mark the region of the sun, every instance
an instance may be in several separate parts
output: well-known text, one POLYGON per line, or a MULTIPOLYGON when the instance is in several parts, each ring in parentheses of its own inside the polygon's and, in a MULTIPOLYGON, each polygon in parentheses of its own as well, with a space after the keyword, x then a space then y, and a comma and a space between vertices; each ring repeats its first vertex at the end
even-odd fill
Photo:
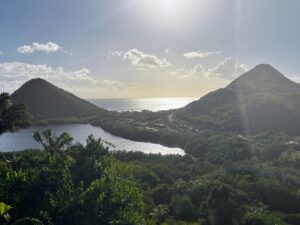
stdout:
POLYGON ((140 21, 144 21, 152 23, 154 27, 167 27, 177 29, 187 29, 191 27, 191 22, 197 18, 198 21, 203 21, 200 19, 206 15, 206 9, 212 0, 135 0, 138 2, 136 7, 140 21))
POLYGON ((171 14, 176 12, 179 8, 180 2, 182 2, 182 0, 143 0, 142 2, 143 8, 153 12, 154 13, 167 14, 171 14))
POLYGON ((142 0, 140 5, 141 6, 140 11, 143 17, 146 17, 144 16, 150 17, 153 21, 157 20, 160 22, 166 21, 170 22, 171 21, 181 14, 181 12, 184 8, 185 5, 183 0, 142 0))

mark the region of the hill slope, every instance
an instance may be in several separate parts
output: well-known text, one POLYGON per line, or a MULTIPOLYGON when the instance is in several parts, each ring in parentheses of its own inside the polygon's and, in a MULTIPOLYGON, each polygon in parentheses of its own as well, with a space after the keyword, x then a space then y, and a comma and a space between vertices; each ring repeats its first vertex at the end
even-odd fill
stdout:
POLYGON ((42 120, 63 118, 70 117, 75 117, 88 116, 98 114, 106 111, 86 101, 81 99, 70 93, 61 89, 42 79, 32 79, 24 84, 16 91, 11 95, 13 103, 21 103, 25 104, 28 108, 29 112, 33 115, 34 121, 42 120))
POLYGON ((223 131, 230 131, 248 134, 270 131, 275 132, 285 132, 292 135, 300 135, 300 85, 291 81, 271 66, 262 63, 235 80, 225 88, 212 92, 182 109, 177 111, 177 117, 189 123, 190 125, 199 129, 211 129, 223 131))

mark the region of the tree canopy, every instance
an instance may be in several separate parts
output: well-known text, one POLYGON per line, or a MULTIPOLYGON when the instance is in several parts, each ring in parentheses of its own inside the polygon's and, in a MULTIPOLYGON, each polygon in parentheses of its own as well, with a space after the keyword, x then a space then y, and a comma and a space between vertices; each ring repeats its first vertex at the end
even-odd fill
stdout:
POLYGON ((4 133, 5 132, 13 132, 21 128, 25 128, 30 126, 31 124, 30 122, 31 118, 30 114, 27 111, 25 105, 21 104, 13 104, 8 93, 1 93, 0 96, 0 135, 4 133))

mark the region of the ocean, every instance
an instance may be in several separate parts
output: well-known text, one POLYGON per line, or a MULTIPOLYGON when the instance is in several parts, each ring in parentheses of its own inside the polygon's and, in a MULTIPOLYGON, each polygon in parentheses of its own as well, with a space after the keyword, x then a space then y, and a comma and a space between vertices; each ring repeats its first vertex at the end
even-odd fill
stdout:
POLYGON ((175 109, 180 108, 185 106, 191 102, 196 100, 200 98, 192 97, 182 97, 180 98, 141 98, 143 99, 138 98, 134 99, 135 98, 129 99, 88 99, 90 102, 98 106, 106 109, 112 111, 119 111, 117 112, 126 111, 142 111, 144 110, 157 111, 175 109))

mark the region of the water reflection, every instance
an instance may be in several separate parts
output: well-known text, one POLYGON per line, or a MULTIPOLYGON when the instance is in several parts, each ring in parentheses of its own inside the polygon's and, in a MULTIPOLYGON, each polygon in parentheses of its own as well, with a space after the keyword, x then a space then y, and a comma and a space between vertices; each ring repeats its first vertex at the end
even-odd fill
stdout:
MULTIPOLYGON (((61 133, 66 132, 70 133, 76 142, 85 143, 86 138, 92 133, 96 138, 100 138, 113 144, 116 146, 116 150, 135 151, 141 151, 145 153, 151 153, 155 154, 160 153, 164 155, 169 154, 177 154, 184 155, 184 151, 179 148, 171 148, 167 147, 157 144, 133 141, 115 136, 110 134, 106 132, 101 128, 92 126, 88 124, 74 124, 70 125, 52 125, 47 128, 51 129, 56 135, 60 135, 61 133)), ((32 135, 34 131, 42 131, 47 127, 31 127, 31 128, 14 133, 9 133, 3 134, 0 138, 0 151, 18 151, 31 148, 38 148, 42 147, 33 140, 32 135)))

